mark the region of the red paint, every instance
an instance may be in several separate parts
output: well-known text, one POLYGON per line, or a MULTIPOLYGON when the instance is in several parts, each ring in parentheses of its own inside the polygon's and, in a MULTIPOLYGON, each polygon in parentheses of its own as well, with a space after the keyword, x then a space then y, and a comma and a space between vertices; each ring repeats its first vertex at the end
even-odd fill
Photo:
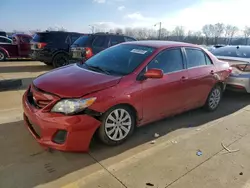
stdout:
POLYGON ((23 34, 16 34, 12 36, 13 43, 11 44, 0 44, 0 50, 4 51, 7 56, 7 58, 25 58, 29 57, 29 55, 31 50, 30 43, 26 41, 28 40, 26 39, 30 40, 33 38, 29 35, 23 34))
POLYGON ((179 43, 138 41, 132 43, 140 45, 156 47, 158 49, 130 74, 122 77, 108 75, 86 70, 75 65, 59 68, 45 74, 34 80, 34 85, 42 91, 36 90, 33 86, 31 88, 37 101, 42 101, 41 105, 47 105, 38 110, 27 102, 27 91, 23 97, 23 103, 24 113, 28 118, 42 129, 42 138, 36 140, 42 145, 60 150, 71 151, 87 151, 91 139, 96 129, 100 126, 101 122, 97 120, 89 115, 78 115, 68 116, 56 113, 49 113, 55 103, 62 98, 83 98, 96 97, 96 100, 89 108, 98 112, 103 113, 115 105, 120 104, 127 104, 133 107, 137 113, 137 127, 150 122, 158 120, 165 117, 183 112, 204 105, 211 89, 219 82, 225 82, 230 73, 228 63, 219 61, 210 53, 208 53, 214 65, 194 68, 168 74, 162 74, 162 70, 150 70, 144 75, 151 78, 142 81, 137 80, 137 76, 156 55, 163 50, 172 47, 193 47, 201 49, 195 45, 179 43), (69 134, 67 136, 66 143, 62 145, 56 144, 51 141, 53 136, 58 129, 68 130, 69 134), (154 77, 158 79, 152 79, 154 77))

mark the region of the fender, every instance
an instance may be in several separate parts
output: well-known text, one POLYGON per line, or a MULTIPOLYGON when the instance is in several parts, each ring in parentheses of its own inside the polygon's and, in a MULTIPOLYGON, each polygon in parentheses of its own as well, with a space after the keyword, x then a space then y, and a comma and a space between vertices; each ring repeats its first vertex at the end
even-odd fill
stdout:
POLYGON ((10 57, 8 51, 4 48, 0 46, 0 51, 3 51, 7 56, 8 59, 10 57))

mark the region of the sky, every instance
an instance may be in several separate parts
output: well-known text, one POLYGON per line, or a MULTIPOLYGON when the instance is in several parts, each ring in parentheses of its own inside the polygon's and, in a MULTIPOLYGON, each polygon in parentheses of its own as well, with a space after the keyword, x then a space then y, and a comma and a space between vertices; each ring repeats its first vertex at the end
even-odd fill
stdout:
POLYGON ((250 0, 38 0, 1 0, 0 7, 0 30, 11 31, 15 30, 22 31, 34 30, 39 29, 44 30, 50 27, 63 27, 69 31, 90 32, 90 25, 93 25, 97 28, 110 30, 108 29, 131 27, 139 27, 156 28, 155 24, 162 22, 162 26, 170 30, 177 26, 182 26, 187 30, 197 31, 201 29, 204 24, 214 24, 220 22, 227 24, 231 24, 243 29, 248 24, 250 0))

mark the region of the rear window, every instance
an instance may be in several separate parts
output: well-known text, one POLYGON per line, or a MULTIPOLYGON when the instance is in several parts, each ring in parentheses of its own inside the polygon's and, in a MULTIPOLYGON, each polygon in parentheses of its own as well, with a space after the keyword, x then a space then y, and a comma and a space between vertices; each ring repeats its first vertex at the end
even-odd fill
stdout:
POLYGON ((80 47, 83 47, 88 44, 92 37, 87 35, 86 36, 82 36, 77 39, 73 44, 74 45, 76 45, 80 47))
POLYGON ((6 32, 0 31, 0 36, 6 36, 7 35, 6 32))
POLYGON ((238 48, 234 46, 227 46, 229 47, 225 47, 217 48, 212 51, 211 52, 216 56, 222 56, 233 57, 246 58, 250 58, 250 47, 243 47, 243 46, 238 48))
POLYGON ((47 43, 56 41, 58 42, 62 42, 63 40, 63 42, 67 39, 65 38, 69 35, 66 33, 58 33, 54 32, 56 33, 39 33, 35 34, 32 40, 35 42, 43 42, 47 43))

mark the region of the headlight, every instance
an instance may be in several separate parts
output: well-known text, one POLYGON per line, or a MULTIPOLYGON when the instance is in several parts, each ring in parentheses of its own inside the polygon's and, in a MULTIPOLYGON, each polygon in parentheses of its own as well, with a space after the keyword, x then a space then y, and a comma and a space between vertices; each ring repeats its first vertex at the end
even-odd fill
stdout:
POLYGON ((73 114, 81 111, 93 104, 96 99, 94 96, 93 98, 83 99, 64 99, 56 103, 52 109, 51 112, 57 112, 67 114, 73 114))

